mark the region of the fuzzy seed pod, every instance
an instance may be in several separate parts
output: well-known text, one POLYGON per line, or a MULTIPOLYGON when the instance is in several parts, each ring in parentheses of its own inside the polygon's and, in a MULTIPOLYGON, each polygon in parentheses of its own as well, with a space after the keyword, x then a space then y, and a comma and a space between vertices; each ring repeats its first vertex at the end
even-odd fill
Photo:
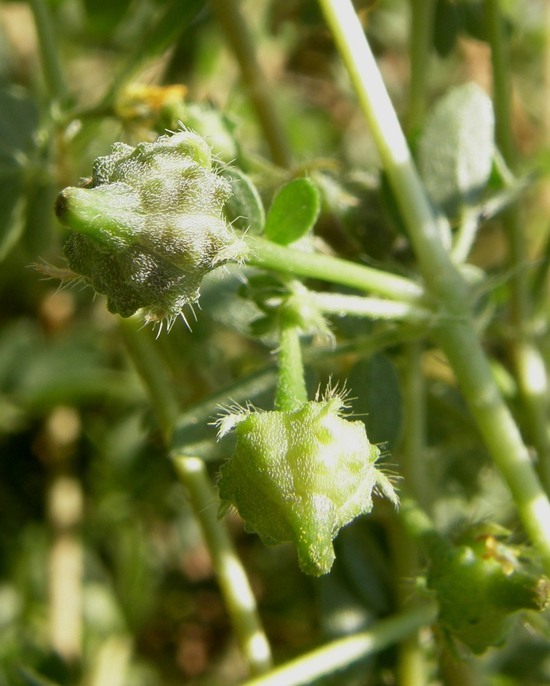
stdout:
POLYGON ((369 443, 363 422, 349 421, 342 416, 344 400, 335 393, 325 399, 307 402, 294 411, 253 412, 241 410, 223 417, 219 423, 221 437, 233 428, 238 436, 234 455, 221 469, 219 489, 222 502, 221 515, 233 504, 238 509, 248 531, 257 533, 267 545, 292 540, 297 547, 300 565, 305 574, 320 575, 329 572, 335 557, 332 542, 339 529, 356 517, 373 509, 372 494, 376 487, 397 504, 397 497, 389 481, 376 467, 379 449, 369 443))
POLYGON ((484 540, 484 546, 480 547, 478 542, 474 545, 463 545, 441 551, 433 557, 427 579, 428 588, 435 592, 439 605, 439 624, 450 639, 457 639, 475 653, 480 654, 490 647, 502 644, 509 632, 510 626, 519 610, 526 609, 540 611, 548 607, 550 600, 550 582, 547 578, 524 567, 520 561, 515 559, 515 550, 503 543, 497 543, 493 536, 487 536, 484 540))
POLYGON ((223 217, 223 206, 231 194, 229 183, 213 170, 210 148, 201 137, 191 131, 181 131, 172 135, 161 136, 155 143, 141 143, 135 147, 116 142, 110 155, 96 159, 91 181, 86 187, 65 189, 58 197, 56 211, 61 222, 74 231, 64 249, 70 268, 91 284, 95 290, 107 296, 109 310, 126 317, 141 309, 149 321, 171 320, 180 313, 184 305, 198 301, 201 280, 207 272, 224 263, 242 257, 243 246, 223 217))

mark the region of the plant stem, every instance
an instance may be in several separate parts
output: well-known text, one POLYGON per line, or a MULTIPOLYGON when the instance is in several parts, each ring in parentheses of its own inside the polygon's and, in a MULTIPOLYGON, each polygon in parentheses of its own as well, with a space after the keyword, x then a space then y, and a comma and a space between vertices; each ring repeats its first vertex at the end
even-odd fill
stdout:
POLYGON ((242 686, 297 686, 311 684, 317 679, 341 670, 401 640, 419 628, 433 622, 436 617, 437 609, 435 604, 429 603, 387 619, 379 621, 372 629, 329 643, 271 671, 268 675, 247 681, 242 686))
POLYGON ((439 329, 438 338, 452 368, 495 463, 509 486, 524 527, 544 562, 546 571, 550 573, 550 504, 535 471, 528 451, 523 441, 518 428, 500 395, 486 358, 473 329, 473 324, 468 320, 454 320, 439 329))
MULTIPOLYGON (((510 169, 515 166, 516 153, 512 134, 511 87, 509 76, 511 67, 505 45, 504 27, 498 0, 485 0, 485 21, 491 49, 492 74, 493 78, 493 96, 495 116, 496 141, 505 163, 510 169)), ((503 222, 507 233, 510 262, 515 271, 511 279, 510 318, 514 329, 519 328, 519 336, 524 337, 529 308, 529 298, 525 266, 526 262, 526 253, 523 231, 520 222, 518 205, 515 203, 503 213, 503 222)))
POLYGON ((319 0, 341 55, 348 70, 362 109, 371 131, 415 250, 422 273, 433 294, 438 295, 458 288, 460 302, 467 298, 467 291, 464 283, 458 278, 441 238, 443 226, 449 232, 447 219, 441 214, 435 214, 413 162, 405 137, 357 15, 350 0, 319 0))
POLYGON ((373 292, 390 298, 407 302, 420 302, 424 294, 422 287, 410 280, 403 277, 327 255, 306 252, 282 246, 249 234, 244 237, 249 249, 246 260, 250 265, 303 277, 318 279, 369 292, 373 292))
MULTIPOLYGON (((293 411, 307 401, 307 392, 304 375, 299 329, 291 324, 287 324, 283 321, 280 327, 278 361, 278 379, 275 403, 276 411, 293 411)), ((281 317, 284 318, 284 312, 281 317)))
POLYGON ((170 442, 178 414, 179 403, 173 387, 169 372, 149 338, 147 331, 143 329, 143 324, 136 318, 120 319, 120 326, 128 351, 139 374, 149 394, 154 412, 157 416, 166 444, 170 442))
MULTIPOLYGON (((547 427, 547 397, 548 381, 545 365, 540 352, 533 342, 529 324, 531 315, 530 296, 530 286, 526 266, 528 262, 524 229, 518 203, 514 203, 501 215, 508 242, 509 259, 513 272, 510 281, 510 327, 514 334, 512 345, 512 354, 521 396, 526 409, 527 428, 538 455, 538 470, 547 492, 550 493, 550 438, 547 427), (536 376, 531 372, 536 369, 536 376)), ((499 0, 485 0, 485 21, 491 49, 493 84, 493 94, 497 143, 506 164, 513 170, 517 156, 512 131, 512 91, 510 79, 511 67, 507 49, 503 18, 501 14, 499 0)))
POLYGON ((329 293, 310 291, 307 298, 321 313, 363 317, 388 320, 401 320, 413 323, 421 323, 428 324, 435 318, 435 313, 423 307, 411 303, 386 300, 378 298, 348 295, 336 293, 329 293))
MULTIPOLYGON (((399 458, 400 471, 403 476, 403 491, 414 497, 427 510, 431 507, 432 495, 432 484, 426 459, 426 402, 425 379, 422 368, 423 343, 419 340, 406 345, 405 374, 403 389, 403 399, 405 418, 405 426, 399 458)), ((389 529, 393 563, 396 575, 400 580, 417 578, 421 574, 419 550, 416 539, 409 534, 399 517, 390 523, 389 529)), ((402 686, 420 686, 426 683, 428 672, 425 653, 421 645, 420 632, 418 631, 402 641, 399 647, 397 670, 397 682, 402 686)), ((410 589, 406 584, 397 583, 396 598, 400 609, 405 610, 415 602, 415 597, 411 596, 410 589)))
POLYGON ((539 481, 519 431, 495 384, 488 361, 483 351, 472 320, 470 301, 467 285, 453 264, 443 244, 438 228, 443 220, 433 212, 422 184, 413 163, 397 118, 368 43, 350 0, 319 0, 355 87, 365 116, 369 124, 408 230, 428 290, 437 300, 441 313, 436 332, 437 338, 448 359, 496 465, 504 477, 513 496, 524 526, 544 562, 546 570, 550 573, 550 503, 539 481))
POLYGON ((203 460, 179 454, 172 457, 178 475, 189 495, 192 508, 199 521, 205 538, 227 607, 235 628, 241 648, 248 662, 252 674, 263 674, 271 668, 271 650, 259 618, 254 597, 247 576, 235 551, 230 537, 224 524, 217 516, 217 498, 210 483, 203 460))
POLYGON ((257 59, 255 43, 245 19, 242 14, 239 4, 236 0, 210 0, 213 10, 239 65, 241 73, 270 151, 273 162, 283 167, 289 167, 291 163, 291 155, 286 135, 280 122, 272 95, 273 90, 257 59))
POLYGON ((425 95, 432 37, 435 8, 435 0, 409 0, 411 23, 409 34, 410 75, 409 98, 407 121, 408 132, 413 133, 420 128, 424 118, 426 100, 425 95))
POLYGON ((509 77, 511 67, 507 54, 503 20, 500 11, 500 0, 484 0, 485 10, 485 21, 491 52, 493 87, 493 94, 495 117, 496 142, 507 165, 513 167, 516 155, 511 126, 512 117, 511 108, 512 104, 511 91, 511 85, 509 77))
POLYGON ((29 0, 33 14, 38 38, 42 65, 46 81, 52 99, 61 103, 66 100, 68 93, 61 67, 57 49, 57 41, 55 37, 49 10, 44 0, 29 0))
POLYGON ((458 264, 466 262, 469 254, 473 246, 479 227, 479 214, 476 210, 466 206, 461 213, 460 224, 456 234, 451 253, 454 261, 458 264))
POLYGON ((549 389, 547 372, 543 356, 537 346, 529 340, 515 342, 514 349, 514 358, 519 389, 525 409, 527 429, 538 456, 537 466, 539 475, 547 493, 550 493, 550 437, 548 429, 548 395, 549 389))

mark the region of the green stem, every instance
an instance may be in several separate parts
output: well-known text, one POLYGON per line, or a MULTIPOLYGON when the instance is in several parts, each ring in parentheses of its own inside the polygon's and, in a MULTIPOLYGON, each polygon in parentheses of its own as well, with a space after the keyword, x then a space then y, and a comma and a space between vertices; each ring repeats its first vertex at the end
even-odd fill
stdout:
POLYGON ((479 224, 479 213, 474 209, 465 206, 462 212, 460 224, 455 236, 452 249, 452 256, 455 263, 460 264, 466 262, 472 248, 478 232, 479 224))
POLYGON ((408 116, 408 131, 412 133, 419 129, 424 119, 426 99, 425 95, 434 21, 435 7, 435 0, 409 0, 411 19, 411 27, 409 32, 410 78, 408 116))
POLYGON ((435 313, 423 307, 411 303, 386 300, 378 298, 348 295, 336 293, 329 293, 310 291, 308 295, 308 300, 316 309, 325 314, 330 314, 365 317, 373 319, 400 320, 418 324, 422 323, 427 324, 434 320, 435 313))
POLYGON ((496 142, 508 166, 513 167, 516 156, 516 152, 511 128, 512 116, 511 106, 512 108, 511 85, 509 77, 511 67, 506 47, 506 40, 504 30, 504 25, 500 9, 500 0, 485 0, 485 22, 491 50, 492 73, 493 79, 493 95, 495 115, 496 142))
POLYGON ((514 347, 515 364, 518 383, 525 411, 527 428, 538 457, 537 467, 541 480, 545 487, 547 493, 550 493, 550 435, 548 429, 548 377, 544 360, 540 350, 530 340, 525 340, 516 343, 514 347))
MULTIPOLYGON (((546 369, 540 352, 532 341, 530 326, 531 315, 529 274, 525 266, 528 260, 524 228, 520 215, 520 206, 516 203, 503 213, 502 219, 508 242, 509 260, 511 265, 509 318, 514 337, 512 344, 512 354, 521 395, 526 411, 527 429, 538 455, 538 471, 548 493, 550 493, 550 439, 547 428, 547 417, 548 407, 546 393, 540 391, 541 387, 546 391, 548 384, 546 369), (536 368, 536 376, 531 372, 536 368)), ((499 0, 485 0, 485 19, 491 50, 496 136, 497 143, 507 166, 513 169, 517 156, 512 131, 512 91, 510 78, 511 68, 499 0)))
MULTIPOLYGON (((402 475, 404 489, 427 509, 431 506, 432 487, 426 459, 426 403, 425 380, 422 368, 423 343, 417 341, 406 346, 406 363, 403 396, 405 416, 405 427, 399 462, 402 475)), ((421 573, 419 548, 416 540, 405 528, 401 519, 397 518, 390 526, 392 557, 397 576, 400 580, 417 578, 421 573)), ((420 686, 426 683, 428 670, 425 655, 418 630, 399 645, 397 670, 398 676, 397 682, 402 686, 420 686)), ((398 583, 396 593, 399 606, 403 611, 419 600, 411 593, 407 584, 398 583)))
POLYGON ((120 326, 128 351, 137 370, 149 394, 152 406, 161 427, 166 443, 169 444, 177 420, 179 404, 177 397, 173 389, 173 384, 168 371, 149 337, 149 333, 143 329, 143 323, 136 318, 120 319, 120 326))
POLYGON ((528 450, 510 413, 500 395, 487 360, 476 336, 471 320, 450 320, 446 326, 440 327, 438 338, 453 370, 493 459, 508 485, 513 497, 524 527, 543 560, 546 571, 550 573, 550 504, 535 471, 528 450))
MULTIPOLYGON (((516 153, 512 132, 511 93, 510 73, 511 67, 506 46, 503 21, 498 0, 485 0, 485 13, 486 25, 491 51, 493 83, 493 96, 495 116, 496 141, 505 163, 510 168, 515 167, 516 153)), ((503 221, 508 239, 509 259, 514 272, 511 281, 510 316, 514 330, 518 331, 520 337, 524 337, 529 311, 529 298, 527 272, 524 268, 526 261, 526 249, 523 228, 520 221, 518 204, 513 204, 503 215, 503 221)))
POLYGON ((65 83, 61 67, 57 49, 57 41, 55 36, 49 11, 44 0, 29 0, 34 17, 39 44, 42 65, 47 83, 52 99, 62 103, 68 97, 68 90, 65 83))
POLYGON ((257 611, 255 599, 245 572, 235 551, 230 537, 225 526, 217 516, 216 495, 210 483, 204 463, 201 459, 182 455, 174 455, 173 460, 178 476, 188 493, 193 510, 200 523, 227 608, 233 622, 241 648, 248 662, 252 674, 263 674, 271 668, 271 650, 257 611))
POLYGON ((291 156, 287 138, 277 113, 273 97, 273 88, 263 71, 257 59, 255 43, 245 19, 241 12, 240 3, 235 0, 210 0, 213 10, 239 65, 244 82, 246 86, 274 162, 283 167, 289 167, 291 163, 291 156))
POLYGON ((435 214, 413 162, 405 137, 351 0, 319 0, 358 97, 364 115, 368 123, 418 259, 424 277, 434 295, 439 296, 454 291, 460 303, 468 298, 466 287, 456 272, 441 237, 443 233, 449 233, 448 223, 442 214, 435 214))
POLYGON ((250 265, 303 277, 318 279, 381 295, 406 302, 420 302, 424 295, 422 287, 409 279, 328 255, 301 251, 283 246, 249 234, 244 237, 249 249, 246 261, 250 265))
POLYGON ((293 411, 307 401, 307 391, 305 382, 299 330, 295 325, 288 325, 283 322, 280 328, 278 362, 278 379, 275 403, 275 408, 280 411, 293 411))
POLYGON ((429 603, 387 619, 379 621, 372 629, 329 643, 271 671, 268 675, 244 682, 243 686, 296 686, 312 684, 318 679, 348 667, 396 643, 418 629, 435 621, 437 609, 435 604, 429 603))
POLYGON ((517 427, 497 388, 488 362, 476 333, 472 317, 468 287, 446 252, 439 229, 442 219, 434 214, 412 160, 397 118, 368 43, 350 0, 319 0, 354 84, 365 116, 370 126, 395 195, 399 204, 428 289, 437 301, 442 314, 438 325, 437 338, 449 361, 496 465, 504 477, 513 496, 524 526, 544 562, 546 570, 550 572, 550 503, 539 481, 517 427))

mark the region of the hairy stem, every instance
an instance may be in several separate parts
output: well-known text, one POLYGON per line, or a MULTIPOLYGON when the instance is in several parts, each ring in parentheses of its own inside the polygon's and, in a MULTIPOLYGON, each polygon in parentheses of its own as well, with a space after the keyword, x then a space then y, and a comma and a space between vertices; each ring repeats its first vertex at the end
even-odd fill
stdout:
POLYGON ((408 302, 420 302, 424 294, 422 287, 409 279, 328 255, 308 253, 276 244, 248 234, 245 238, 249 251, 245 259, 250 265, 303 277, 318 279, 408 302))
POLYGON ((243 653, 248 662, 252 674, 263 674, 271 668, 271 651, 257 611, 255 599, 245 572, 235 551, 230 537, 224 524, 217 516, 217 497, 212 487, 203 461, 198 458, 178 454, 173 457, 174 465, 181 481, 188 493, 193 510, 200 523, 218 580, 243 653))
POLYGON ((275 408, 280 411, 293 411, 307 401, 307 392, 305 382, 299 331, 297 327, 283 322, 280 329, 278 360, 278 379, 275 403, 275 408))
POLYGON ((308 299, 321 313, 352 316, 395 321, 405 321, 418 324, 428 324, 435 319, 435 313, 426 308, 412 303, 393 301, 372 297, 356 296, 336 293, 312 292, 308 294, 308 299))

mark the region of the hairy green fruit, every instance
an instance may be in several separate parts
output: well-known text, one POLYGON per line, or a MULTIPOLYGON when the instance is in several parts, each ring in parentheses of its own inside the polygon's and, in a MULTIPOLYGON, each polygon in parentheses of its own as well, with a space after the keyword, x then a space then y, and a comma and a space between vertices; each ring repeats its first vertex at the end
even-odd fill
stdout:
POLYGON ((212 169, 211 149, 201 137, 189 130, 163 136, 153 143, 141 143, 135 147, 120 143, 114 144, 111 154, 96 160, 91 181, 86 187, 65 189, 58 197, 56 209, 60 221, 74 231, 67 241, 65 252, 70 268, 85 279, 99 292, 107 296, 109 310, 125 317, 143 309, 147 320, 158 321, 177 317, 184 305, 198 301, 201 280, 207 272, 228 261, 241 257, 242 245, 223 216, 223 207, 231 193, 229 183, 212 169))
POLYGON ((231 505, 236 506, 248 531, 256 532, 267 545, 293 540, 297 547, 300 565, 304 572, 314 575, 326 574, 330 569, 335 557, 332 542, 339 529, 356 517, 373 509, 372 494, 377 487, 396 503, 397 498, 389 480, 374 466, 380 454, 379 449, 369 443, 363 422, 349 421, 342 416, 344 402, 340 396, 334 394, 324 400, 307 402, 294 411, 251 412, 244 410, 224 416, 219 423, 221 436, 234 428, 237 436, 237 443, 234 455, 221 469, 219 488, 222 501, 221 514, 231 505))
POLYGON ((429 588, 435 592, 439 605, 439 623, 449 637, 457 639, 475 653, 483 653, 488 647, 497 646, 504 642, 517 612, 522 609, 544 610, 550 602, 550 583, 547 578, 524 568, 520 561, 515 559, 515 551, 504 543, 500 543, 492 536, 487 536, 471 545, 463 545, 453 548, 442 549, 433 557, 427 580, 429 588))

